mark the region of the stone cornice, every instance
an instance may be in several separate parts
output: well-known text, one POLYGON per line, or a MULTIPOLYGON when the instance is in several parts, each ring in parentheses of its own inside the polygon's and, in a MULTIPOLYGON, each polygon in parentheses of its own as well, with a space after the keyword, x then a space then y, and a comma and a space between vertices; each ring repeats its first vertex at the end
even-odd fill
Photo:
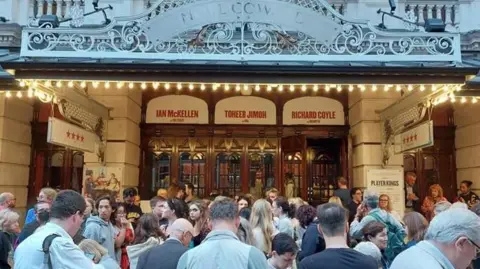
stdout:
POLYGON ((20 47, 21 41, 22 28, 19 24, 13 23, 0 23, 0 47, 20 47))

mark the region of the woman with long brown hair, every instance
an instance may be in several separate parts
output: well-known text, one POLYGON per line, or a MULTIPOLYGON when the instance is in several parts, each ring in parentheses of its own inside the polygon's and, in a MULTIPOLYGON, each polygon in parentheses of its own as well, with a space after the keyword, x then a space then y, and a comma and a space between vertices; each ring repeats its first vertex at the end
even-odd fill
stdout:
POLYGON ((203 241, 210 231, 208 224, 208 208, 206 204, 201 200, 195 200, 190 203, 189 210, 189 217, 194 226, 194 232, 192 241, 194 247, 198 246, 203 241))
POLYGON ((442 187, 438 184, 434 184, 430 186, 428 194, 425 198, 423 203, 421 207, 421 209, 425 216, 428 221, 431 221, 434 216, 434 208, 436 203, 443 201, 447 201, 447 200, 443 195, 443 191, 442 187))
POLYGON ((138 260, 141 254, 158 245, 162 244, 166 238, 160 229, 158 217, 150 213, 148 214, 144 214, 140 218, 135 230, 135 238, 132 245, 127 247, 127 251, 128 257, 130 261, 130 268, 135 269, 137 266, 138 260))
POLYGON ((428 222, 424 216, 417 212, 411 212, 404 215, 403 221, 405 224, 407 232, 407 238, 408 242, 405 248, 408 248, 415 245, 419 242, 423 240, 428 227, 428 222))

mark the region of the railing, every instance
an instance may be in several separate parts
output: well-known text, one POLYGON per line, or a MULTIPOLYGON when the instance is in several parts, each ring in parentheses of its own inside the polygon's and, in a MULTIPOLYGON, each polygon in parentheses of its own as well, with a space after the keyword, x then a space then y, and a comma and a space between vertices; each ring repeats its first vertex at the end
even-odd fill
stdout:
POLYGON ((38 18, 44 15, 56 15, 59 19, 70 18, 70 12, 73 6, 77 5, 83 8, 84 4, 84 0, 29 0, 29 18, 38 18))
POLYGON ((433 3, 425 3, 421 4, 415 3, 407 3, 405 7, 405 12, 413 11, 417 19, 417 22, 424 23, 427 19, 436 18, 441 19, 449 29, 455 28, 459 23, 459 5, 455 2, 443 3, 437 4, 433 3))

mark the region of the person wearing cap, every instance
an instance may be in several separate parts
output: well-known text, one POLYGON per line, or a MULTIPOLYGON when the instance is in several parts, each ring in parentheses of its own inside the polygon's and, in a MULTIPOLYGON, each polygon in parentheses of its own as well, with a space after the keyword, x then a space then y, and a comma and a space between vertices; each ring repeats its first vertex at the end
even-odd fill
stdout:
POLYGON ((168 228, 167 233, 169 234, 169 238, 161 245, 155 247, 141 255, 136 268, 139 269, 155 268, 170 269, 175 269, 181 256, 188 250, 188 247, 193 237, 194 229, 191 223, 187 220, 183 218, 179 218, 172 223, 168 228))

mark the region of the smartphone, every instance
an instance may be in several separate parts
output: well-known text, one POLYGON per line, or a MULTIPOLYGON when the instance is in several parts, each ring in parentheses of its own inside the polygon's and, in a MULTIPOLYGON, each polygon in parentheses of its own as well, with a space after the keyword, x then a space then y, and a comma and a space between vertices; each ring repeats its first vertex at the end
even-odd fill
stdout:
POLYGON ((84 253, 86 257, 93 261, 95 257, 95 255, 91 253, 84 253))

